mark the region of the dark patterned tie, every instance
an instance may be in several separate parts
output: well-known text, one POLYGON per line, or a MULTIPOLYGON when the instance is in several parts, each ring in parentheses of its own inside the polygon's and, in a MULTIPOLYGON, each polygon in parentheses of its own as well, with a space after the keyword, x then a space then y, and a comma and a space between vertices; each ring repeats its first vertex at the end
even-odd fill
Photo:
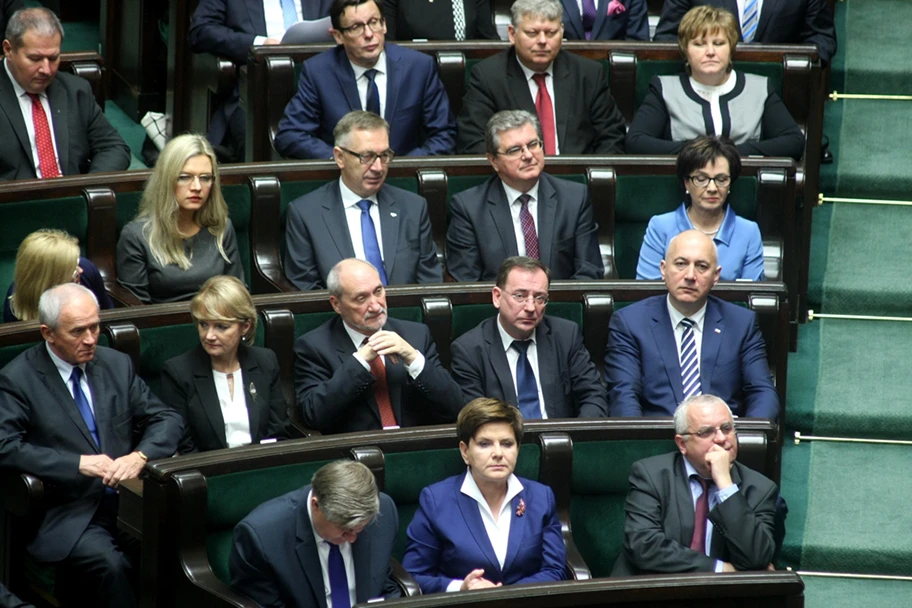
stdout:
POLYGON ((684 330, 681 343, 681 363, 682 391, 685 399, 694 395, 698 395, 702 393, 700 377, 699 360, 697 356, 696 344, 694 332, 694 321, 688 318, 683 318, 680 323, 684 326, 684 330))
POLYGON ((593 26, 596 20, 597 12, 595 0, 582 0, 582 22, 585 33, 585 37, 587 40, 591 40, 593 26))
POLYGON ((694 526, 694 531, 690 546, 691 549, 706 554, 705 545, 706 532, 708 509, 708 484, 707 480, 697 475, 694 475, 690 477, 701 484, 703 490, 701 495, 697 499, 695 507, 694 526))
POLYGON ((531 200, 531 195, 524 194, 517 198, 521 205, 519 217, 526 251, 525 255, 530 258, 539 259, 539 252, 538 241, 534 219, 528 209, 528 204, 531 200))
POLYGON ((375 81, 375 77, 378 72, 376 69, 369 69, 363 74, 368 80, 368 85, 366 101, 366 110, 381 116, 381 114, 379 91, 375 81))
POLYGON ((51 136, 49 123, 39 95, 28 93, 32 103, 32 115, 35 134, 35 141, 39 159, 39 167, 42 178, 55 178, 61 176, 51 136))

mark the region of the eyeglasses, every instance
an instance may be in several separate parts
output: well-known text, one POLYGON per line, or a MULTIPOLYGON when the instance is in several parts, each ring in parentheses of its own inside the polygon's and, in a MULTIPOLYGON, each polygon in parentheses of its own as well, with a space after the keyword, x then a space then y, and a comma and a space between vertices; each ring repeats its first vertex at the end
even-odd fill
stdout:
POLYGON ((199 180, 200 185, 204 187, 212 184, 215 176, 208 174, 198 175, 186 174, 182 173, 177 178, 177 183, 182 186, 190 186, 195 180, 199 180))
POLYGON ((536 306, 545 306, 549 301, 549 297, 546 295, 539 295, 525 294, 520 292, 508 293, 513 300, 520 304, 524 304, 531 299, 536 306))
POLYGON ((543 143, 540 139, 535 139, 522 146, 514 146, 502 152, 497 153, 508 158, 519 158, 526 149, 531 153, 534 153, 541 149, 543 143))
POLYGON ((380 158, 381 164, 386 165, 394 158, 394 151, 390 149, 378 154, 378 153, 371 151, 360 153, 355 152, 346 148, 340 146, 339 148, 345 152, 354 156, 357 157, 362 165, 373 165, 377 158, 380 158))
POLYGON ((690 435, 694 435, 703 440, 709 439, 715 436, 717 432, 721 431, 724 436, 728 437, 735 431, 735 427, 733 423, 725 423, 718 427, 705 427, 693 432, 688 432, 680 433, 678 434, 683 436, 690 435))
POLYGON ((339 28, 339 31, 352 37, 357 37, 363 34, 365 26, 370 28, 371 32, 380 32, 385 25, 385 19, 381 17, 376 17, 371 19, 366 23, 357 23, 345 28, 339 28))
POLYGON ((732 181, 730 176, 726 175, 719 175, 712 177, 702 174, 689 176, 690 182, 696 186, 702 188, 707 187, 710 182, 711 181, 715 183, 716 187, 723 188, 727 187, 732 181))

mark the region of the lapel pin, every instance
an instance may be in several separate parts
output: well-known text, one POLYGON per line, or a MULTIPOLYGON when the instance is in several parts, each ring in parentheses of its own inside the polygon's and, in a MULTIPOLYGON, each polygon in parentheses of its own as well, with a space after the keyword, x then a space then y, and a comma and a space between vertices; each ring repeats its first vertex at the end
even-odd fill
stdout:
POLYGON ((715 328, 714 331, 715 333, 720 334, 721 334, 721 330, 719 328, 715 328))
POLYGON ((518 506, 516 510, 516 515, 517 517, 521 517, 525 514, 526 508, 525 501, 521 498, 519 502, 518 506))
POLYGON ((390 212, 390 216, 393 217, 397 217, 397 213, 393 212, 390 212))

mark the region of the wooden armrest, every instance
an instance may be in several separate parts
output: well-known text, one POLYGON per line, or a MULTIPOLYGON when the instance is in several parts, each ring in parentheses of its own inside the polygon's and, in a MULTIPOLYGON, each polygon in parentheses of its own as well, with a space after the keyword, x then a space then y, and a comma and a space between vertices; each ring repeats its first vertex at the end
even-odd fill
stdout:
POLYGON ((392 577, 402 593, 402 597, 413 597, 423 595, 418 584, 396 559, 390 558, 390 565, 392 572, 392 577))
POLYGON ((289 433, 289 438, 294 439, 321 436, 321 432, 318 431, 305 426, 298 416, 296 407, 292 406, 287 409, 287 414, 289 423, 286 427, 289 433))
POLYGON ((126 288, 115 282, 106 282, 105 287, 116 308, 134 306, 141 306, 145 304, 136 296, 126 288))
POLYGON ((579 552, 572 537, 565 535, 564 539, 566 548, 566 568, 568 576, 574 580, 578 581, 592 579, 592 574, 585 561, 579 552))
POLYGON ((44 507, 44 483, 39 479, 29 474, 13 471, 3 471, 0 475, 0 501, 7 511, 16 516, 24 517, 44 507))

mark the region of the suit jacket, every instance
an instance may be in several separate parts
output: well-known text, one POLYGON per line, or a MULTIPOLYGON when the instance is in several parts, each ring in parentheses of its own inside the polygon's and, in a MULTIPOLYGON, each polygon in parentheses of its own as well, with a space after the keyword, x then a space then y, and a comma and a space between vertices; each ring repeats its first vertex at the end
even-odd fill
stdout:
MULTIPOLYGON (((192 51, 196 53, 208 53, 229 57, 235 64, 246 65, 249 48, 254 44, 255 36, 267 36, 263 0, 200 0, 192 19, 188 36, 192 51)), ((305 0, 301 2, 303 20, 315 20, 328 16, 331 0, 305 0)))
MULTIPOLYGON (((815 44, 822 63, 828 64, 836 52, 837 44, 833 15, 828 6, 828 0, 764 0, 753 42, 762 43, 806 43, 815 44)), ((677 41, 678 29, 681 20, 688 10, 696 6, 709 5, 725 8, 734 15, 739 28, 740 39, 740 13, 736 0, 665 0, 654 38, 657 41, 677 41)))
MULTIPOLYGON (((326 594, 317 548, 317 543, 307 511, 307 497, 311 489, 310 485, 263 503, 252 511, 235 527, 232 547, 229 557, 229 570, 232 588, 250 597, 262 608, 326 608, 326 594)), ((399 590, 391 579, 389 563, 398 530, 398 515, 391 497, 380 493, 380 512, 377 518, 359 534, 357 540, 351 544, 355 575, 356 597, 358 604, 379 596, 399 597, 399 590)))
MULTIPOLYGON (((429 2, 425 0, 383 0, 383 11, 387 27, 387 40, 407 40, 418 39, 455 41, 455 29, 452 2, 429 2)), ((463 0, 465 36, 464 40, 484 39, 499 40, 499 36, 492 17, 490 0, 463 0)))
MULTIPOLYGON (((390 125, 390 147, 399 155, 427 156, 453 154, 455 141, 455 124, 446 92, 438 76, 434 59, 426 54, 387 43, 385 47, 387 66, 387 87, 384 117, 390 125)), ((350 111, 362 109, 352 67, 343 46, 339 46, 308 59, 302 65, 297 93, 287 105, 274 139, 274 147, 283 157, 303 159, 327 159, 333 156, 333 130, 340 119, 350 111)))
POLYGON ((512 500, 510 514, 511 519, 506 557, 501 568, 486 530, 476 500, 460 491, 467 472, 423 488, 419 498, 419 507, 407 530, 408 540, 402 566, 415 578, 424 594, 443 592, 452 580, 462 579, 472 570, 481 568, 485 570, 483 577, 493 583, 514 584, 565 580, 566 551, 557 514, 554 495, 550 487, 527 479, 520 479, 524 489, 512 500), (521 500, 525 506, 524 514, 516 513, 521 500))
MULTIPOLYGON (((609 91, 603 67, 597 62, 562 50, 552 64, 555 96, 556 130, 561 154, 607 154, 623 152, 625 129, 624 120, 609 91)), ((458 133, 457 148, 460 154, 472 154, 485 153, 484 136, 486 123, 497 111, 521 109, 536 115, 535 103, 513 47, 481 61, 472 68, 469 83, 458 120, 458 133)))
MULTIPOLYGON (((382 429, 379 410, 373 394, 374 376, 353 355, 356 349, 344 328, 342 318, 337 316, 298 338, 295 343, 295 386, 297 407, 301 408, 304 424, 325 434, 382 429)), ((453 423, 465 403, 459 387, 441 365, 429 329, 423 324, 389 318, 384 328, 397 333, 424 356, 426 361, 423 371, 414 380, 410 377, 403 362, 393 363, 389 357, 386 361, 386 376, 392 408, 400 427, 434 424, 453 423)))
MULTIPOLYGON (((60 168, 64 176, 107 171, 124 171, 130 166, 131 155, 128 146, 108 121, 97 104, 89 84, 85 79, 59 71, 46 90, 51 112, 60 168)), ((15 91, 4 66, 0 66, 0 141, 8 142, 0 159, 0 181, 7 180, 36 178, 37 172, 26 126, 15 91)))
MULTIPOLYGON (((607 394, 588 352, 584 346, 579 326, 571 321, 545 315, 536 331, 536 348, 538 360, 538 372, 545 403, 545 409, 549 418, 608 417, 607 394)), ((518 407, 515 385, 497 325, 498 316, 486 320, 451 343, 452 354, 451 373, 462 389, 466 401, 481 397, 492 397, 504 400, 518 407)))
MULTIPOLYGON (((651 297, 621 309, 612 315, 605 357, 605 370, 611 416, 671 416, 683 397, 679 356, 665 295, 651 297)), ((777 419, 779 411, 779 399, 771 380, 764 341, 754 312, 709 296, 704 320, 700 367, 702 393, 715 395, 726 401, 735 416, 777 419)))
MULTIPOLYGON (((166 362, 162 371, 160 395, 165 403, 175 408, 184 419, 186 426, 179 450, 182 454, 228 448, 223 417, 214 381, 211 359, 201 345, 166 362)), ((257 444, 264 438, 287 438, 287 404, 282 391, 277 356, 270 349, 241 345, 237 349, 241 367, 252 443, 257 444)))
POLYGON ((634 463, 630 475, 630 490, 627 498, 623 549, 614 566, 612 576, 654 573, 714 572, 715 560, 728 561, 738 570, 764 570, 772 560, 774 549, 773 527, 778 489, 771 480, 737 462, 732 465, 732 482, 738 485, 738 491, 709 511, 708 518, 714 525, 709 556, 689 548, 694 529, 695 509, 682 454, 675 452, 650 457, 634 463))
MULTIPOLYGON (((451 216, 447 231, 446 265, 448 271, 457 281, 470 282, 494 280, 501 264, 507 257, 519 255, 510 207, 500 177, 495 175, 482 184, 455 195, 450 204, 451 216)), ((539 179, 536 225, 538 232, 540 259, 551 270, 551 279, 604 279, 604 269, 598 243, 597 226, 593 218, 587 186, 542 174, 539 179)))
MULTIPOLYGON (((649 40, 649 27, 646 0, 617 0, 625 10, 620 13, 609 15, 608 8, 610 0, 597 0, 597 13, 595 22, 592 28, 591 40, 649 40)), ((569 40, 585 40, 585 31, 582 21, 581 12, 576 0, 561 0, 564 9, 563 18, 565 37, 569 40)))
MULTIPOLYGON (((324 288, 327 275, 334 265, 344 259, 355 256, 342 201, 339 180, 333 180, 320 188, 291 202, 286 213, 284 271, 288 279, 300 290, 324 288)), ((383 185, 377 195, 380 217, 380 233, 383 244, 384 266, 389 284, 441 283, 443 279, 441 267, 432 235, 426 199, 391 185, 383 185)))
POLYGON ((26 603, 15 596, 4 586, 0 583, 0 608, 35 608, 32 604, 26 603))
POLYGON ((45 344, 41 343, 23 352, 0 371, 0 468, 29 473, 42 479, 46 483, 48 508, 35 537, 27 549, 40 562, 55 562, 66 558, 93 518, 105 493, 101 478, 81 476, 78 471, 80 455, 105 454, 114 460, 139 449, 151 460, 168 457, 175 453, 184 426, 179 414, 161 402, 135 373, 129 356, 98 345, 93 360, 86 364, 85 371, 90 389, 101 447, 96 445, 70 393, 47 351, 45 344))

